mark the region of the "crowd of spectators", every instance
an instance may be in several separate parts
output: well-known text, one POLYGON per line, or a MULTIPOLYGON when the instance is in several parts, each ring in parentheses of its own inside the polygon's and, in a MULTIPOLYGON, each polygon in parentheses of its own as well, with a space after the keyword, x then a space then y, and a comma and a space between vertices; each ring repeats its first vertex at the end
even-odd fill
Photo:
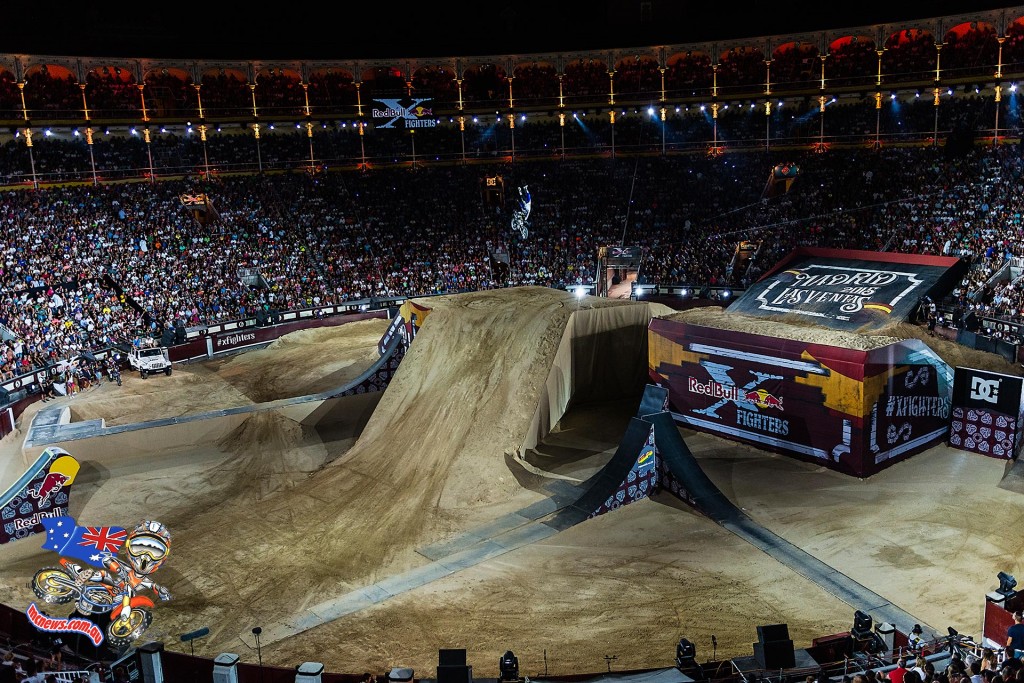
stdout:
MULTIPOLYGON (((744 286, 799 244, 970 257, 974 267, 962 287, 986 315, 1022 316, 1024 297, 1015 283, 985 284, 1011 257, 1024 256, 1024 194, 1019 192, 1024 166, 1018 145, 970 146, 957 153, 942 146, 833 149, 825 153, 774 150, 726 154, 573 157, 479 164, 439 164, 351 171, 198 177, 142 183, 103 183, 8 190, 0 194, 0 320, 7 329, 3 376, 73 357, 81 352, 158 336, 176 322, 192 327, 279 310, 308 308, 375 297, 406 296, 531 284, 559 287, 592 284, 599 245, 634 244, 646 252, 640 275, 647 283, 744 286), (483 176, 502 174, 509 203, 516 187, 528 184, 533 198, 528 239, 514 237, 509 226, 510 206, 489 204, 480 189, 483 176), (762 199, 770 169, 782 162, 797 162, 801 172, 789 194, 762 199), (217 220, 204 225, 181 206, 180 195, 207 192, 217 209, 217 220), (732 258, 741 240, 756 241, 761 247, 749 265, 734 271, 732 258), (495 255, 508 253, 511 272, 497 275, 495 255), (241 271, 259 273, 261 286, 245 284, 241 271)), ((251 138, 228 134, 212 137, 209 152, 218 160, 242 155, 251 138)), ((643 137, 650 123, 637 116, 618 135, 643 137)), ((273 144, 262 150, 271 163, 273 144)))

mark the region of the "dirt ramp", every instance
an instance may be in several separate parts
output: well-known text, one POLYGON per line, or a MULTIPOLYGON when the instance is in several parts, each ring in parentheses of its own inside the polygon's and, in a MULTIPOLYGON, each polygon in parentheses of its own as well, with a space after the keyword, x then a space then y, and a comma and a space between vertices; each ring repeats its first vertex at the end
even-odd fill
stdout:
POLYGON ((234 488, 226 498, 235 497, 242 504, 263 499, 273 493, 285 490, 307 480, 310 474, 323 466, 330 457, 329 451, 319 439, 314 429, 303 425, 275 411, 271 410, 253 413, 237 428, 216 442, 217 448, 231 455, 218 467, 207 474, 207 478, 222 479, 229 476, 235 483, 234 488))

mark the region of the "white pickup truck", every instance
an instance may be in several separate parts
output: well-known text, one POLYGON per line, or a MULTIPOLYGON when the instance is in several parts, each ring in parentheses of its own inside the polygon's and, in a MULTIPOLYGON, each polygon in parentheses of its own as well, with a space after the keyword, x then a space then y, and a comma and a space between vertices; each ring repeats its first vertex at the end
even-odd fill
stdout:
POLYGON ((166 347, 148 347, 144 348, 133 348, 129 351, 128 358, 130 366, 140 372, 141 377, 145 379, 151 374, 162 372, 169 376, 172 372, 172 367, 166 347))

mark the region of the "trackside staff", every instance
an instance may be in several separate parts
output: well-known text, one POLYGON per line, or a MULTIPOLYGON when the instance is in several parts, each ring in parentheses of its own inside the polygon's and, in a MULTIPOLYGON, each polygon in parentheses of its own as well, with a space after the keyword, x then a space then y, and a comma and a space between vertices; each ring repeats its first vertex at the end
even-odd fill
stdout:
POLYGON ((1013 614, 1014 624, 1008 628, 1007 633, 1006 648, 1011 657, 1018 658, 1024 655, 1024 622, 1024 616, 1019 610, 1013 614))

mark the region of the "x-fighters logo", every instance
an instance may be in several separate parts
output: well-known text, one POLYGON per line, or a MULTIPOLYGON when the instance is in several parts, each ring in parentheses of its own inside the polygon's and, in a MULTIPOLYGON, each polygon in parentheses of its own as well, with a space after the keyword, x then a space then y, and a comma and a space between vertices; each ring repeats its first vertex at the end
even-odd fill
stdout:
POLYGON ((374 119, 389 119, 386 123, 376 124, 376 128, 396 128, 397 121, 402 121, 405 127, 434 127, 437 121, 432 118, 433 114, 433 109, 422 105, 431 101, 428 97, 419 99, 405 100, 411 102, 408 106, 404 106, 401 99, 379 99, 374 101, 384 104, 384 109, 372 108, 372 115, 374 119))
POLYGON ((713 405, 693 411, 717 419, 721 419, 717 411, 729 402, 751 404, 760 408, 772 408, 783 411, 782 399, 758 386, 769 380, 783 380, 782 376, 751 370, 747 370, 754 378, 741 386, 734 383, 729 374, 735 367, 705 360, 700 363, 710 376, 710 380, 703 384, 693 377, 689 377, 688 391, 718 399, 713 405))
POLYGON ((999 388, 1001 380, 995 379, 986 379, 976 376, 972 378, 972 384, 970 394, 970 399, 984 401, 992 403, 998 403, 999 388))

